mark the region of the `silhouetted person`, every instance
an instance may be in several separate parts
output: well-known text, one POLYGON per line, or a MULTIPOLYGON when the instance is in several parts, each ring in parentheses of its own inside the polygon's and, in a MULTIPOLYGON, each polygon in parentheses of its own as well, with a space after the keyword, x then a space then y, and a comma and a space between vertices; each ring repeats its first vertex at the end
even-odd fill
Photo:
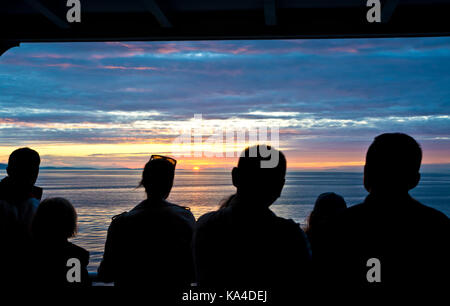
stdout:
POLYGON ((40 161, 40 157, 37 152, 29 148, 21 148, 14 151, 9 157, 7 169, 7 176, 0 183, 0 275, 0 283, 6 284, 12 286, 26 283, 29 275, 29 267, 27 266, 31 240, 30 230, 32 219, 38 207, 42 193, 42 189, 34 185, 38 177, 40 161))
POLYGON ((344 210, 347 206, 345 201, 343 197, 335 193, 331 192, 327 192, 319 195, 315 203, 313 210, 310 214, 308 218, 308 223, 305 232, 308 238, 311 247, 313 247, 315 233, 321 231, 324 226, 328 223, 330 219, 334 217, 344 210))
POLYGON ((82 248, 68 241, 68 239, 76 235, 77 227, 77 214, 75 209, 69 201, 63 198, 48 198, 41 202, 38 208, 32 224, 33 247, 33 260, 34 264, 33 275, 35 279, 35 286, 52 288, 55 287, 85 287, 90 285, 87 269, 89 261, 89 252, 82 248), (79 265, 68 261, 73 258, 79 260, 79 265), (79 269, 78 271, 71 270, 76 264, 79 269), (66 276, 69 272, 69 278, 66 276))
POLYGON ((411 197, 408 192, 419 184, 422 152, 418 143, 410 136, 398 133, 388 133, 376 137, 367 152, 364 170, 364 185, 369 194, 363 203, 346 209, 334 222, 330 223, 328 233, 320 238, 315 237, 313 258, 321 264, 323 280, 333 286, 343 286, 347 288, 362 287, 390 288, 415 287, 422 289, 426 286, 448 286, 449 264, 450 223, 449 218, 439 211, 423 205, 411 197), (379 260, 380 270, 372 258, 379 260))
POLYGON ((309 278, 308 273, 310 261, 310 253, 305 235, 298 224, 293 221, 277 217, 269 208, 280 195, 285 182, 286 166, 286 159, 282 153, 264 145, 247 148, 239 159, 238 166, 232 170, 232 181, 237 190, 236 194, 228 199, 219 210, 206 214, 199 218, 194 236, 194 255, 198 281, 201 286, 209 286, 221 288, 263 288, 272 289, 298 285, 309 278), (276 156, 279 162, 269 168, 262 167, 262 162, 266 162, 276 156), (260 150, 271 150, 271 157, 262 157, 268 155, 260 150))
POLYGON ((187 286, 193 281, 193 264, 191 246, 191 241, 195 220, 189 209, 170 203, 166 200, 172 188, 174 178, 176 161, 170 158, 154 154, 144 168, 141 184, 145 189, 147 194, 147 199, 142 202, 129 212, 114 217, 109 228, 103 260, 98 270, 99 278, 107 282, 114 281, 116 286, 129 287, 145 287, 150 289, 154 287, 169 290, 187 286))

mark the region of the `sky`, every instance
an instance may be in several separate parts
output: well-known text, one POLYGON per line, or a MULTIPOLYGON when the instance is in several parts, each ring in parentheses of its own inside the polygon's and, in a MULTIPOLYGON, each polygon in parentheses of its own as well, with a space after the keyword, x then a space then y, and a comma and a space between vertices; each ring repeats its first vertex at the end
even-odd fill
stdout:
POLYGON ((266 127, 279 129, 278 146, 287 156, 289 168, 315 170, 360 168, 364 163, 365 152, 375 136, 387 132, 402 132, 410 134, 420 143, 424 151, 424 163, 450 167, 450 38, 429 38, 299 40, 164 42, 115 42, 23 44, 6 52, 0 59, 0 162, 4 163, 15 148, 28 146, 40 151, 43 166, 96 167, 142 167, 152 153, 176 156, 179 168, 228 168, 236 163, 236 155, 247 143, 237 140, 227 145, 207 141, 207 137, 225 129, 235 131, 266 127), (179 145, 180 134, 200 126, 204 135, 203 142, 191 146, 179 145), (190 149, 203 150, 202 156, 187 156, 190 149), (228 151, 229 157, 215 156, 228 151), (202 122, 193 117, 201 113, 202 122))

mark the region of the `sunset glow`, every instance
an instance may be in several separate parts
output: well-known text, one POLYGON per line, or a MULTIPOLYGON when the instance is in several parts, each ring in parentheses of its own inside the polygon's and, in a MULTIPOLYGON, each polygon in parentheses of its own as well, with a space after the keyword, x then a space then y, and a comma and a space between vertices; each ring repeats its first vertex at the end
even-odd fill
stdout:
POLYGON ((5 53, 0 59, 0 163, 6 163, 9 155, 15 148, 26 146, 36 149, 42 155, 42 166, 49 166, 141 169, 152 154, 168 155, 178 160, 177 169, 199 170, 217 168, 229 169, 236 165, 239 154, 246 146, 259 142, 238 139, 238 132, 261 127, 279 127, 279 142, 276 146, 287 155, 289 168, 311 170, 336 169, 362 169, 367 148, 376 135, 386 132, 405 132, 416 138, 424 150, 424 164, 450 165, 450 37, 437 38, 248 41, 89 43, 24 44, 5 53), (200 142, 176 143, 181 134, 190 129, 203 131, 200 142), (212 137, 219 132, 233 130, 233 141, 220 143, 212 137), (195 116, 203 115, 200 123, 195 116))

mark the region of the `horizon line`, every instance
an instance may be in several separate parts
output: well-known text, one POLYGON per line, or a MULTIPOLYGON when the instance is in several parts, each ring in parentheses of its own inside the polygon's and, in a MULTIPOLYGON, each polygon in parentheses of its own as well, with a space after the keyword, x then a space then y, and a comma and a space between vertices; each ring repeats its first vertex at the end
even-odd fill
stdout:
MULTIPOLYGON (((119 166, 103 167, 76 165, 72 166, 61 166, 48 165, 44 166, 40 166, 40 170, 132 170, 136 171, 139 170, 143 171, 143 167, 123 167, 119 166)), ((319 167, 321 166, 313 167, 287 167, 288 170, 311 172, 331 171, 354 172, 362 172, 364 164, 360 165, 348 165, 329 167, 319 167)), ((196 166, 194 167, 187 167, 177 168, 177 170, 194 171, 198 172, 200 171, 215 170, 219 170, 228 171, 235 166, 223 167, 212 167, 196 166)), ((431 168, 445 166, 449 168, 432 169, 435 170, 441 170, 438 172, 450 172, 450 163, 425 163, 420 166, 426 168, 433 167, 431 168)), ((0 170, 6 170, 7 163, 0 163, 0 170)), ((428 170, 422 168, 421 171, 428 170)))

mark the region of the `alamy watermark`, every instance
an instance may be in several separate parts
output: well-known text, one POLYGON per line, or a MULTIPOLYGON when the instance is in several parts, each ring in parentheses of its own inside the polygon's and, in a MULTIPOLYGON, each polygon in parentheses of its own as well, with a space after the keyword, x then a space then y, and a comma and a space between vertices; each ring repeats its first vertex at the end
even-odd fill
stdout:
POLYGON ((367 260, 367 264, 365 265, 370 268, 367 272, 366 274, 366 278, 369 283, 380 283, 381 281, 381 263, 379 259, 377 258, 371 258, 367 260))
POLYGON ((81 21, 81 4, 80 0, 69 0, 66 2, 66 6, 69 7, 68 12, 67 10, 66 18, 69 23, 80 23, 81 21))
POLYGON ((81 263, 79 259, 77 258, 70 258, 67 260, 66 267, 68 267, 69 268, 66 274, 66 278, 67 282, 72 283, 81 283, 81 263))
POLYGON ((210 158, 214 157, 223 158, 235 158, 240 156, 240 152, 246 147, 250 147, 249 153, 249 157, 258 157, 257 149, 252 145, 259 144, 259 156, 262 157, 261 168, 273 168, 277 166, 279 161, 279 152, 275 148, 279 148, 279 126, 275 125, 267 126, 246 126, 241 123, 233 123, 228 122, 228 125, 215 125, 203 120, 202 114, 195 114, 194 119, 191 124, 184 127, 180 134, 173 141, 172 153, 174 156, 193 157, 199 158, 203 157, 210 158))
MULTIPOLYGON (((369 23, 379 23, 382 21, 382 17, 381 0, 367 0, 365 5, 369 8, 366 14, 366 18, 369 23)), ((81 23, 81 0, 67 0, 66 5, 69 8, 66 14, 66 18, 67 22, 72 23, 81 23)))

